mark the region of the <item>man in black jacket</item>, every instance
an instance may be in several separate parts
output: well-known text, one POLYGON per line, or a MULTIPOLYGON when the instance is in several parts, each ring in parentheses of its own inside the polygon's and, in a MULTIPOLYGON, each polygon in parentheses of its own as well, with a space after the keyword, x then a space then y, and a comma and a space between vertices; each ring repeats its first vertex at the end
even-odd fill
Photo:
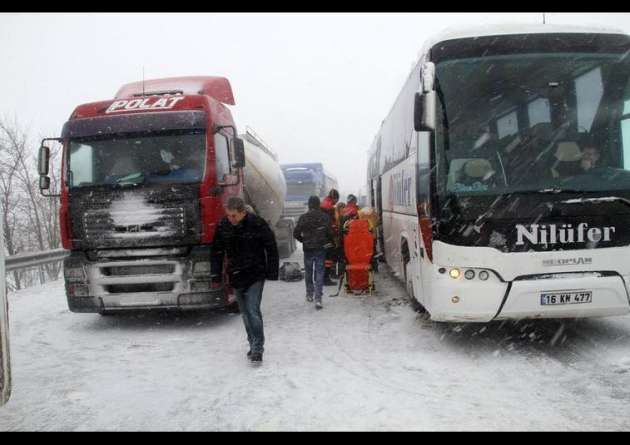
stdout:
POLYGON ((240 198, 234 197, 228 199, 226 207, 226 216, 218 223, 213 240, 211 258, 211 277, 214 287, 221 286, 224 255, 227 255, 227 270, 230 286, 234 288, 246 330, 250 349, 247 355, 252 362, 261 362, 264 349, 264 340, 263 320, 260 306, 265 279, 278 280, 279 257, 275 237, 266 221, 252 213, 247 212, 244 201, 240 198))
POLYGON ((320 199, 316 196, 310 196, 308 203, 309 211, 300 216, 293 233, 294 238, 303 243, 306 290, 306 298, 310 303, 314 298, 316 308, 321 310, 324 280, 326 249, 333 245, 333 233, 328 215, 320 208, 320 199))

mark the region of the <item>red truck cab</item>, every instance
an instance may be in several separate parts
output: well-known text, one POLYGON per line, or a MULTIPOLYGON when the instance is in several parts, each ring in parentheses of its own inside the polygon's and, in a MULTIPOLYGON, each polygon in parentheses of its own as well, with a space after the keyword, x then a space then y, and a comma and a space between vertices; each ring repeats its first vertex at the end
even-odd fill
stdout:
MULTIPOLYGON (((226 78, 197 76, 149 80, 124 85, 112 100, 78 105, 64 126, 59 140, 63 145, 60 218, 63 247, 72 252, 64 261, 64 274, 68 304, 71 311, 104 313, 133 309, 170 308, 207 308, 234 304, 232 295, 224 289, 211 289, 209 279, 209 257, 215 226, 224 215, 224 205, 229 196, 243 196, 244 150, 228 106, 235 103, 230 83, 226 78)), ((40 150, 40 189, 48 189, 48 148, 43 144, 40 150)))

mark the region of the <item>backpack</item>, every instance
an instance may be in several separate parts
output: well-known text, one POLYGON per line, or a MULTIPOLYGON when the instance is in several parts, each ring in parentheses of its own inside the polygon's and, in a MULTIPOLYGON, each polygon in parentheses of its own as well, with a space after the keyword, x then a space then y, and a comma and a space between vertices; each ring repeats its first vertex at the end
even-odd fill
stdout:
POLYGON ((287 282, 298 281, 302 280, 304 277, 300 264, 296 262, 283 262, 283 263, 279 270, 279 279, 287 282))

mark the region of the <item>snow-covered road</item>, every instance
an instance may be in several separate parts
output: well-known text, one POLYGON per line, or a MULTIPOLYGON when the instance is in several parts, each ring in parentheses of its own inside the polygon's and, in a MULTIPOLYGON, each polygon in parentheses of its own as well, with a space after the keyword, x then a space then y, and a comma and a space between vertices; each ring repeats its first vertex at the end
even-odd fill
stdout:
POLYGON ((262 303, 267 341, 263 366, 254 368, 246 362, 246 339, 240 316, 226 313, 147 313, 103 317, 96 314, 74 314, 67 310, 62 281, 10 295, 13 388, 11 400, 0 411, 0 431, 23 430, 630 430, 630 316, 573 321, 530 321, 466 325, 434 323, 413 312, 405 300, 403 288, 383 269, 377 276, 377 295, 325 298, 322 312, 304 301, 303 283, 267 282, 262 303))

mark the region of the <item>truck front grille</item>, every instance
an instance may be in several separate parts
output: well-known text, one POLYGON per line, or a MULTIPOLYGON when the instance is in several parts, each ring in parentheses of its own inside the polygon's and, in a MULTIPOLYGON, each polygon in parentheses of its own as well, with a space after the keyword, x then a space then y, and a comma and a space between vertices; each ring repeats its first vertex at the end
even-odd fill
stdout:
POLYGON ((106 209, 86 210, 83 217, 83 223, 86 239, 91 240, 99 239, 106 240, 143 238, 141 239, 179 236, 183 236, 185 232, 185 216, 183 207, 170 207, 172 208, 139 209, 135 211, 110 211, 106 209))
POLYGON ((146 283, 124 284, 111 284, 105 286, 106 291, 113 294, 120 293, 127 293, 150 292, 167 292, 172 291, 174 287, 174 283, 170 282, 165 282, 163 283, 146 283))
POLYGON ((158 274, 172 274, 175 270, 175 264, 157 264, 155 265, 121 266, 101 267, 101 273, 106 276, 126 276, 135 275, 158 274))

